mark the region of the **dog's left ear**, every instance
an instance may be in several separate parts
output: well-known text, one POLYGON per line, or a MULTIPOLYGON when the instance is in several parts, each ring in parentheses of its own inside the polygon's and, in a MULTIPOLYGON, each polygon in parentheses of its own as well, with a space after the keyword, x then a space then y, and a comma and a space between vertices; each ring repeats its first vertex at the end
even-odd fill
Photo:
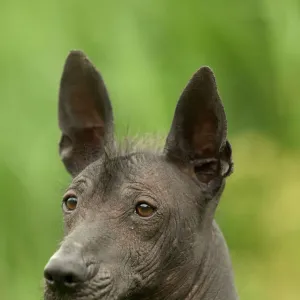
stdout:
POLYGON ((206 183, 218 176, 228 176, 232 168, 232 154, 231 147, 227 139, 227 123, 224 108, 218 93, 215 77, 211 69, 207 67, 201 67, 193 76, 184 90, 178 102, 170 131, 165 146, 165 152, 168 157, 194 166, 194 170, 199 180, 206 183))

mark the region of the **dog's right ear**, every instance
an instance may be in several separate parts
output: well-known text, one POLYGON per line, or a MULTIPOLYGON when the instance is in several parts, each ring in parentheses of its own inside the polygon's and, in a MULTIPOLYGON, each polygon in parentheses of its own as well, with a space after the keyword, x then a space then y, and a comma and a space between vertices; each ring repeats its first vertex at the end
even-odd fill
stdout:
POLYGON ((114 129, 112 108, 106 88, 102 78, 100 74, 86 56, 80 51, 71 51, 67 58, 65 63, 60 85, 59 98, 59 125, 62 135, 59 147, 60 156, 66 168, 71 175, 75 176, 91 163, 98 159, 102 153, 104 148, 113 144, 114 140, 114 129))

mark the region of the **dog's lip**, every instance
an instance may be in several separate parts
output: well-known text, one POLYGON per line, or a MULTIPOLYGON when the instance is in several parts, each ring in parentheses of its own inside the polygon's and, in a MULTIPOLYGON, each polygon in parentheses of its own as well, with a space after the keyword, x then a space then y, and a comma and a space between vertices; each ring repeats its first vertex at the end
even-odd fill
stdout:
POLYGON ((85 281, 90 281, 99 273, 100 265, 99 263, 95 262, 91 262, 93 261, 86 263, 86 272, 87 272, 86 276, 87 280, 85 281))

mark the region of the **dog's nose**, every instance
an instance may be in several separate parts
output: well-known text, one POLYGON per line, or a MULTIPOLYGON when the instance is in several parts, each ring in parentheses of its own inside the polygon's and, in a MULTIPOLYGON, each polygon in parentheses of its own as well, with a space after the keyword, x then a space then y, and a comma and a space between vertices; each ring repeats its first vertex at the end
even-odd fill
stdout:
POLYGON ((71 289, 76 287, 77 285, 86 281, 87 272, 87 268, 85 263, 81 257, 76 255, 68 255, 58 252, 50 259, 46 266, 44 270, 44 276, 47 284, 56 288, 60 289, 66 288, 71 289))

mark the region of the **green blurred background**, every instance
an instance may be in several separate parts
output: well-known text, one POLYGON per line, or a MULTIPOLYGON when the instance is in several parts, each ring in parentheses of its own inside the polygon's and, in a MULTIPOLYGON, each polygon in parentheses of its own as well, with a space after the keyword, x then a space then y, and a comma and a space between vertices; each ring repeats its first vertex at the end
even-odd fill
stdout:
POLYGON ((299 90, 300 66, 300 0, 205 1, 147 0, 110 1, 96 0, 91 1, 61 0, 43 1, 33 0, 25 1, 1 0, 0 19, 1 30, 0 65, 0 120, 1 124, 0 189, 1 194, 0 219, 0 298, 4 300, 24 300, 41 299, 43 266, 55 249, 62 234, 62 225, 60 205, 62 192, 70 180, 58 158, 57 144, 60 136, 57 123, 57 100, 58 86, 65 57, 71 49, 83 49, 101 71, 109 89, 115 112, 117 130, 121 136, 129 126, 132 133, 154 132, 167 133, 178 97, 193 72, 202 65, 210 65, 215 72, 229 120, 229 135, 233 148, 235 172, 229 180, 217 216, 230 247, 240 298, 246 300, 300 300, 300 190, 299 183, 300 161, 300 113, 299 90))

